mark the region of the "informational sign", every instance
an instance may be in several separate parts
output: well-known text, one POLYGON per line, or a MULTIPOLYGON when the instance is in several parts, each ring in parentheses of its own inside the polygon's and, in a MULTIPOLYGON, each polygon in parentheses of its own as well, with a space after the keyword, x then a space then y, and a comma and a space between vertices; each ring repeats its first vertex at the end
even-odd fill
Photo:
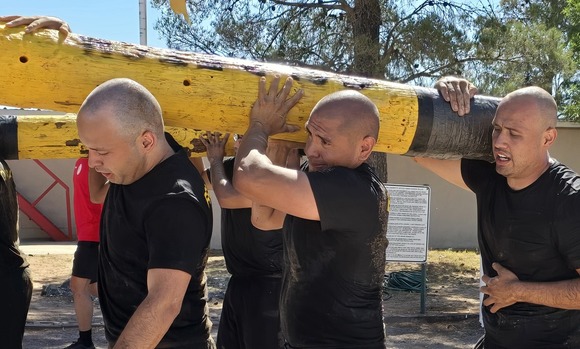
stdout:
POLYGON ((390 210, 387 229, 387 236, 389 243, 386 252, 386 260, 393 262, 410 262, 427 263, 430 209, 430 187, 425 185, 412 185, 386 184, 390 197, 390 210))

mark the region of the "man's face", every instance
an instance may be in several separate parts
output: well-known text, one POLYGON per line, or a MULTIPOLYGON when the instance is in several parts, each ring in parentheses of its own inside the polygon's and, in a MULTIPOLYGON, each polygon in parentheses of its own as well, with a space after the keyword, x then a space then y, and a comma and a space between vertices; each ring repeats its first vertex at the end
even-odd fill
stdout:
POLYGON ((137 143, 137 139, 126 139, 128 137, 118 131, 119 126, 112 117, 107 117, 105 114, 109 111, 105 108, 92 115, 84 115, 80 113, 77 119, 77 123, 78 133, 82 143, 89 151, 89 167, 93 168, 104 176, 112 183, 126 185, 130 184, 142 177, 144 173, 145 161, 144 154, 140 152, 137 143))
POLYGON ((499 106, 493 121, 492 143, 497 172, 511 180, 536 180, 539 170, 545 166, 546 154, 547 149, 544 145, 544 133, 547 129, 537 111, 533 106, 507 102, 499 106))
POLYGON ((359 158, 361 147, 355 135, 350 135, 348 131, 341 128, 342 120, 336 117, 326 116, 321 113, 314 112, 310 117, 306 124, 306 129, 308 133, 308 138, 304 150, 308 160, 310 171, 320 171, 330 167, 341 166, 349 168, 355 168, 359 166, 361 162, 359 158))

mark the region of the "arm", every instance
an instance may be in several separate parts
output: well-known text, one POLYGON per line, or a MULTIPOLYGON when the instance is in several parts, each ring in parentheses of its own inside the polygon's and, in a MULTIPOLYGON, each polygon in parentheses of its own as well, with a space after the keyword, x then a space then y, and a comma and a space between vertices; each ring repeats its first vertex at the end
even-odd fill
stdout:
MULTIPOLYGON (((271 140, 268 145, 266 153, 268 157, 272 162, 275 165, 297 170, 299 169, 300 161, 296 145, 292 142, 285 141, 271 140)), ((256 227, 262 230, 272 230, 282 228, 286 216, 285 212, 266 206, 254 203, 252 204, 252 224, 256 227)))
POLYGON ((296 131, 298 127, 286 124, 286 115, 302 96, 301 89, 293 96, 288 98, 292 85, 292 79, 288 78, 278 94, 279 77, 274 77, 269 90, 267 92, 265 78, 260 78, 258 98, 254 105, 250 114, 250 122, 239 149, 234 168, 233 185, 240 193, 254 202, 302 218, 314 220, 319 220, 319 214, 311 187, 306 174, 296 170, 274 165, 266 154, 269 136, 279 133, 296 131))
POLYGON ((55 17, 43 16, 32 16, 28 17, 22 16, 0 16, 0 22, 7 22, 6 25, 8 27, 14 27, 24 25, 26 25, 25 32, 30 33, 40 29, 51 29, 58 30, 62 35, 62 39, 66 38, 71 31, 69 25, 64 21, 60 19, 55 17))
MULTIPOLYGON (((493 263, 492 267, 497 271, 498 275, 492 278, 486 275, 482 276, 482 281, 487 285, 481 287, 481 292, 490 296, 483 301, 484 306, 492 306, 490 310, 493 314, 503 308, 519 302, 524 302, 564 309, 580 310, 580 278, 554 282, 528 282, 520 281, 514 273, 497 263, 493 263)), ((575 270, 580 274, 580 269, 575 270)))
POLYGON ((229 138, 229 132, 223 138, 219 132, 207 132, 205 137, 200 137, 200 139, 207 149, 207 156, 210 163, 210 171, 212 187, 219 203, 220 207, 230 209, 247 208, 251 207, 252 202, 240 194, 233 186, 230 179, 226 174, 223 163, 223 159, 225 154, 225 146, 229 138))
POLYGON ((183 271, 171 269, 150 269, 147 275, 148 295, 138 307, 124 329, 114 347, 115 348, 155 348, 167 331, 181 310, 181 305, 186 291, 191 278, 191 275, 183 271))
POLYGON ((421 166, 437 175, 443 179, 463 189, 471 191, 465 183, 462 176, 461 171, 461 160, 447 160, 430 158, 416 157, 413 160, 421 166))
POLYGON ((109 187, 109 183, 104 176, 99 173, 93 168, 89 168, 88 179, 89 177, 89 189, 90 199, 92 203, 98 204, 103 203, 106 197, 109 187))

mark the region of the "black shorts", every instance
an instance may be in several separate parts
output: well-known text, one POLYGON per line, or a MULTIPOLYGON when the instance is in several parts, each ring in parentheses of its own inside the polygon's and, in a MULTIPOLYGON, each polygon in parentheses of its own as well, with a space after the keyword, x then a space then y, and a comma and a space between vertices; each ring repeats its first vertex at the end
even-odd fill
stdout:
POLYGON ((99 244, 98 242, 84 241, 79 241, 74 256, 72 272, 73 276, 86 279, 90 279, 92 284, 97 281, 98 259, 98 250, 99 244))
POLYGON ((274 349, 283 348, 283 342, 280 329, 279 310, 279 303, 281 287, 281 277, 246 277, 232 276, 229 281, 225 295, 218 329, 217 340, 218 348, 237 349, 274 349))

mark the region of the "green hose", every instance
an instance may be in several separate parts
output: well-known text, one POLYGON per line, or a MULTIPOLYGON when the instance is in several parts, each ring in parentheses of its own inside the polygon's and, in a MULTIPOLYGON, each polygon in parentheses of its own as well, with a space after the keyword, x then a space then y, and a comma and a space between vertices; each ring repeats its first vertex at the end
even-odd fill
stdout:
POLYGON ((423 284, 422 275, 423 274, 419 271, 404 270, 402 271, 392 272, 385 275, 384 283, 383 284, 384 292, 388 294, 387 290, 401 291, 416 292, 421 292, 423 284))

